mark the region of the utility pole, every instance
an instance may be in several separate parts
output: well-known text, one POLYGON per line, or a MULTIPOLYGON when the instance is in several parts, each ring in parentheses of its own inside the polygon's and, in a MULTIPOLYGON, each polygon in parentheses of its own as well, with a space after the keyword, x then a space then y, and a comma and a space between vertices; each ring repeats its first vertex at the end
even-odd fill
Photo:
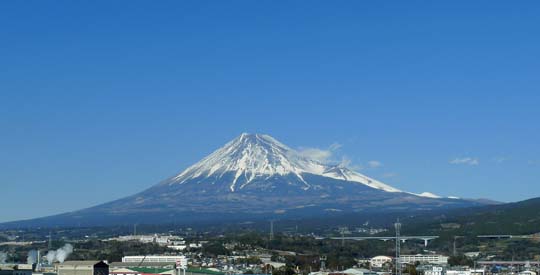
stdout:
POLYGON ((271 220, 270 223, 270 241, 272 241, 274 237, 274 220, 271 220))
POLYGON ((52 233, 53 232, 49 231, 49 235, 48 246, 48 250, 51 250, 52 248, 52 233))
POLYGON ((453 245, 453 255, 455 258, 456 254, 456 241, 458 238, 462 238, 465 236, 454 236, 453 245))
POLYGON ((395 246, 396 254, 396 275, 401 275, 402 271, 401 269, 400 254, 400 234, 401 224, 399 221, 399 217, 394 225, 395 226, 396 240, 396 248, 395 246))
POLYGON ((323 273, 326 269, 325 263, 327 258, 326 256, 321 256, 320 259, 320 271, 323 271, 323 273))
POLYGON ((455 258, 456 254, 456 244, 457 236, 454 236, 453 247, 453 255, 455 258))

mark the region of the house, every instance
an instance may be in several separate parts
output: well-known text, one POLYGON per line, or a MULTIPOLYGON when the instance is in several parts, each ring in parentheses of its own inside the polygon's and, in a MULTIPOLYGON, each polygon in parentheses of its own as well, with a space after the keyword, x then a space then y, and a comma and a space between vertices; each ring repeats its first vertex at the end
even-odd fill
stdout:
POLYGON ((377 256, 370 259, 370 263, 371 267, 377 268, 381 268, 386 263, 390 263, 394 260, 390 257, 386 256, 377 256))

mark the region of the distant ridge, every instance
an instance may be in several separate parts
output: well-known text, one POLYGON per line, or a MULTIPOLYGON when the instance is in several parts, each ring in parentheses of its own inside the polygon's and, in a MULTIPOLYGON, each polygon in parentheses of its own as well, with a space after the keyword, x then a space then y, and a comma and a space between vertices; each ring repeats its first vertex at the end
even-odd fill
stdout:
POLYGON ((424 233, 431 233, 444 231, 453 232, 446 234, 455 235, 461 235, 474 237, 478 235, 506 234, 537 234, 535 239, 540 239, 540 206, 540 198, 534 198, 517 202, 501 204, 503 203, 479 206, 462 209, 452 209, 438 214, 430 213, 423 215, 417 216, 410 220, 403 219, 410 231, 424 233), (449 229, 444 229, 445 225, 451 225, 449 229))

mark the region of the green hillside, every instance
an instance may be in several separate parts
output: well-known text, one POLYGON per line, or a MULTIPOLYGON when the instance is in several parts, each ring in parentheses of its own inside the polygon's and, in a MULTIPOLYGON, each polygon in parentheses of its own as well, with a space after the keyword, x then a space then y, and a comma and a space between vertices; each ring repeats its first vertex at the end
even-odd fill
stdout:
POLYGON ((455 209, 444 213, 430 214, 405 218, 404 222, 407 226, 407 231, 418 233, 451 233, 455 235, 467 235, 510 234, 514 235, 533 234, 540 232, 540 197, 519 202, 462 209, 455 209))

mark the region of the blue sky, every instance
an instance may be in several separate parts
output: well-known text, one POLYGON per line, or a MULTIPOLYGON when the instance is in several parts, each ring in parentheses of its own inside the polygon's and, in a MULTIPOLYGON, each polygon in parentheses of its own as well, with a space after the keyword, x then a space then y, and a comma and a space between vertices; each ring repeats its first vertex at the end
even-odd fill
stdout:
POLYGON ((332 149, 332 160, 346 159, 363 173, 401 189, 416 192, 428 191, 442 195, 514 201, 540 196, 540 84, 540 37, 538 33, 540 4, 535 1, 456 1, 53 1, 3 1, 0 6, 0 178, 3 204, 11 206, 0 214, 0 221, 35 217, 83 208, 138 192, 180 171, 243 132, 267 133, 294 148, 332 149))

